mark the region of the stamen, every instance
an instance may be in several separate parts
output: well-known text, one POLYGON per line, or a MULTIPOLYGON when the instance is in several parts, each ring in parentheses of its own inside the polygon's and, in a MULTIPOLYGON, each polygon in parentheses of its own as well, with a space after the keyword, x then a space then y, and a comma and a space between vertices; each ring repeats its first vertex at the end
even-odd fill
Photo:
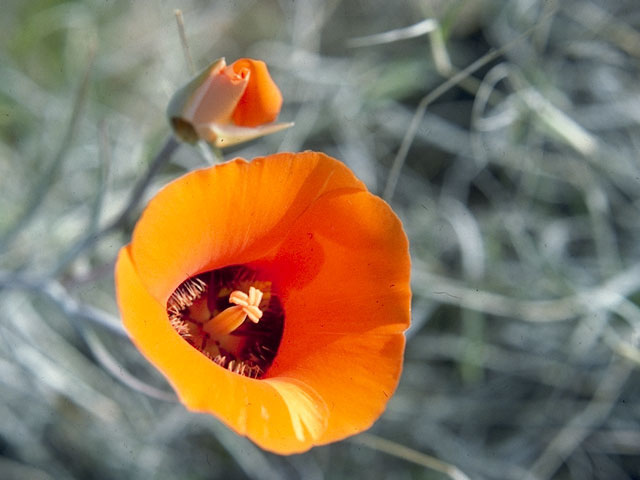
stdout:
POLYGON ((217 364, 224 368, 228 369, 232 372, 252 378, 259 378, 264 371, 256 364, 243 361, 232 360, 228 361, 227 356, 217 355, 211 359, 217 364))
POLYGON ((234 306, 229 307, 204 324, 202 329, 212 337, 217 338, 229 334, 241 326, 247 317, 254 323, 258 323, 263 314, 259 306, 263 296, 263 292, 251 285, 248 295, 242 291, 236 290, 231 293, 229 297, 229 302, 234 304, 234 306))
POLYGON ((173 328, 183 337, 190 337, 189 328, 183 317, 183 312, 194 304, 197 299, 200 298, 207 288, 207 284, 199 278, 192 278, 185 282, 172 293, 167 303, 167 310, 170 322, 173 328))
POLYGON ((169 313, 179 314, 179 313, 194 304, 192 303, 201 296, 207 288, 207 284, 199 278, 193 278, 185 282, 173 292, 168 301, 168 307, 169 313))

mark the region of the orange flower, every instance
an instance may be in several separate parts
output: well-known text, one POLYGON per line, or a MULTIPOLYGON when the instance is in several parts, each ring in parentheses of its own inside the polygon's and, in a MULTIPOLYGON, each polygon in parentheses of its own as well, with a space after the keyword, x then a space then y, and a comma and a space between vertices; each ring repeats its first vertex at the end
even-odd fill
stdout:
POLYGON ((167 109, 168 117, 176 135, 183 140, 189 142, 204 140, 214 143, 219 147, 229 146, 281 130, 292 125, 291 123, 274 123, 280 111, 282 103, 282 96, 277 86, 271 78, 264 62, 251 59, 240 59, 226 67, 225 59, 221 57, 174 94, 167 109))
POLYGON ((318 445, 339 440, 368 428, 382 413, 397 384, 401 371, 406 329, 410 320, 410 303, 408 243, 399 220, 386 203, 374 195, 340 162, 321 153, 278 154, 247 161, 240 159, 189 173, 168 185, 151 200, 135 228, 131 243, 120 251, 116 267, 116 291, 124 324, 137 348, 168 378, 186 408, 215 415, 241 435, 246 435, 264 449, 283 454, 301 452, 318 445))

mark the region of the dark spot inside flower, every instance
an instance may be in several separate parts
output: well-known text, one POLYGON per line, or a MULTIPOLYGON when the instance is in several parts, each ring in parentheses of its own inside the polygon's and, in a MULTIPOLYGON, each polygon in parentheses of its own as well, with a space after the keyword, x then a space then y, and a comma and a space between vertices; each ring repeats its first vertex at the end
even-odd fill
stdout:
POLYGON ((167 313, 172 326, 182 338, 220 366, 233 372, 253 378, 262 378, 274 360, 281 341, 284 325, 284 311, 273 284, 253 269, 240 265, 230 266, 200 274, 184 281, 173 293, 167 303, 167 313))

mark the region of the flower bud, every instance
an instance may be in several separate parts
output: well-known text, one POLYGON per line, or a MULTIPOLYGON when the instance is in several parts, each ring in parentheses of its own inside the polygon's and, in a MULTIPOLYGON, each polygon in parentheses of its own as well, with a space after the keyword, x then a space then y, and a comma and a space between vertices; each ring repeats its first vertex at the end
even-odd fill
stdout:
POLYGON ((203 140, 213 143, 218 147, 230 146, 281 130, 292 125, 292 123, 274 123, 282 106, 282 96, 277 86, 271 78, 264 62, 257 60, 242 58, 227 67, 224 57, 214 62, 174 94, 167 109, 167 114, 174 132, 181 140, 191 143, 203 140))

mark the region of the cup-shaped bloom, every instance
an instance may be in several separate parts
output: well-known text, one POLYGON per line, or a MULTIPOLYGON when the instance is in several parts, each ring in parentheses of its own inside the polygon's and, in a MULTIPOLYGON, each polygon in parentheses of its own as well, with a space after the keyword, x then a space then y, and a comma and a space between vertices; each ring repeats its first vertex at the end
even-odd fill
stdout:
POLYGON ((401 372, 405 340, 404 333, 410 322, 410 263, 407 238, 396 215, 384 201, 370 193, 343 163, 318 152, 277 154, 252 160, 237 159, 187 174, 164 187, 148 204, 134 230, 131 243, 120 250, 115 273, 117 297, 124 325, 142 354, 165 375, 188 410, 212 413, 237 432, 250 438, 264 449, 283 454, 299 452, 364 431, 381 415, 397 384, 401 372))
POLYGON ((224 57, 213 63, 175 93, 170 101, 167 111, 170 123, 175 133, 181 140, 192 143, 202 139, 212 143, 219 147, 229 146, 282 130, 292 125, 291 123, 274 123, 282 107, 282 94, 272 79, 264 62, 257 60, 242 58, 227 67, 224 57))

